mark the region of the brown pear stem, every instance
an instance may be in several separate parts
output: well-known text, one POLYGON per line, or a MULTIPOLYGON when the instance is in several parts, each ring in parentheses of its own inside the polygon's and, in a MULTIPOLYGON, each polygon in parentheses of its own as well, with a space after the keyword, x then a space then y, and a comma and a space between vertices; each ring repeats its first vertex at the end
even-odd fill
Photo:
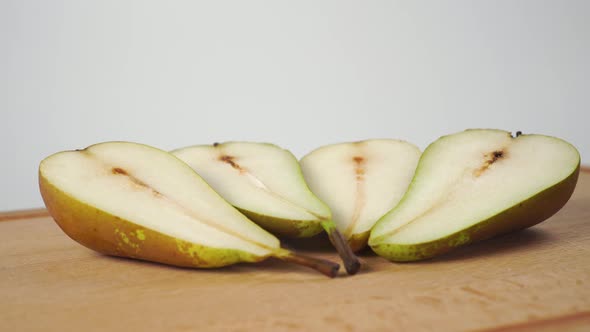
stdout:
POLYGON ((329 223, 324 225, 324 229, 325 228, 331 242, 334 246, 342 259, 346 270, 349 275, 355 275, 359 270, 361 265, 359 260, 350 247, 347 242, 343 235, 338 231, 333 223, 329 223))
POLYGON ((285 250, 284 253, 277 256, 278 258, 288 262, 308 267, 318 271, 327 276, 333 278, 337 275, 340 267, 340 265, 331 261, 312 257, 303 255, 290 251, 285 250))

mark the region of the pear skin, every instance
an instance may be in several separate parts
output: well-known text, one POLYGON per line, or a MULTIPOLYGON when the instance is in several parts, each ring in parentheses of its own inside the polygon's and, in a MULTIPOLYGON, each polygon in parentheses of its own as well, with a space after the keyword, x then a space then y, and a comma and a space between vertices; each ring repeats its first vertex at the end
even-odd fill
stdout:
POLYGON ((279 219, 271 216, 258 214, 254 212, 239 208, 236 208, 250 219, 254 221, 263 228, 273 234, 277 234, 289 238, 306 238, 314 236, 320 233, 324 230, 321 223, 314 221, 287 220, 283 219, 279 219))
POLYGON ((579 173, 580 165, 574 172, 561 182, 526 200, 480 223, 435 241, 410 245, 392 244, 378 244, 379 238, 373 239, 372 250, 379 255, 393 261, 402 262, 414 261, 426 259, 446 253, 457 247, 484 240, 500 235, 531 227, 549 218, 559 211, 569 200, 575 189, 579 173))
POLYGON ((258 226, 225 201, 214 191, 187 165, 169 153, 146 145, 127 142, 106 142, 91 146, 86 149, 57 153, 43 160, 39 168, 39 188, 47 209, 60 228, 71 238, 86 247, 104 254, 131 258, 183 267, 214 268, 242 262, 254 263, 273 257, 289 262, 312 268, 330 277, 337 276, 339 265, 326 260, 300 255, 281 247, 278 239, 258 226))
POLYGON ((260 262, 269 256, 256 256, 249 253, 233 249, 224 249, 207 247, 174 238, 156 231, 135 224, 84 203, 59 190, 40 174, 39 179, 40 191, 48 211, 61 229, 72 239, 88 248, 107 255, 132 258, 183 267, 216 268, 242 262, 260 262))
POLYGON ((197 172, 218 192, 230 203, 245 215, 265 229, 278 236, 292 238, 302 238, 314 236, 325 230, 342 259, 346 270, 350 274, 355 274, 360 269, 360 262, 335 226, 329 207, 316 196, 307 186, 298 161, 292 153, 273 144, 249 142, 226 142, 209 145, 196 145, 175 150, 171 152, 189 165, 197 172))
POLYGON ((580 155, 574 146, 558 138, 541 135, 522 135, 519 131, 514 136, 509 132, 490 129, 472 129, 466 131, 441 137, 430 145, 423 153, 411 184, 399 204, 380 219, 371 231, 369 245, 379 255, 392 261, 412 261, 430 258, 447 252, 457 247, 533 226, 551 217, 565 205, 575 189, 580 168, 580 155))

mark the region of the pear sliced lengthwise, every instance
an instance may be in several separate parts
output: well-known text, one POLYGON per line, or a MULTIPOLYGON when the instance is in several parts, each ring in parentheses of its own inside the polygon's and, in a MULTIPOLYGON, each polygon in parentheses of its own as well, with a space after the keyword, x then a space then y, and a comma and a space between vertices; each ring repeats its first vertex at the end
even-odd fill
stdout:
POLYGON ((573 192, 578 178, 580 159, 578 151, 570 144, 558 138, 539 135, 522 135, 518 133, 513 137, 509 132, 497 130, 469 130, 464 132, 442 137, 430 145, 422 154, 414 178, 400 204, 378 221, 370 235, 369 244, 376 253, 393 261, 412 261, 428 258, 448 251, 453 248, 504 233, 533 226, 555 214, 568 200, 573 192))
POLYGON ((247 142, 229 142, 220 144, 193 146, 172 151, 172 153, 192 167, 200 175, 224 198, 252 220, 275 235, 297 238, 302 237, 310 237, 319 233, 323 230, 327 232, 331 241, 342 258, 347 272, 352 275, 358 271, 360 263, 334 224, 330 209, 310 191, 303 177, 298 161, 290 152, 272 144, 247 142))
POLYGON ((105 254, 134 258, 178 266, 208 268, 219 267, 241 262, 258 262, 270 257, 274 257, 313 268, 331 277, 335 276, 339 268, 338 264, 323 260, 298 255, 281 247, 278 239, 248 219, 224 200, 197 174, 187 165, 169 153, 144 145, 125 142, 109 142, 91 146, 83 150, 60 152, 45 159, 40 163, 39 174, 40 192, 51 215, 66 234, 86 247, 105 254))
POLYGON ((366 246, 370 231, 377 220, 394 207, 404 195, 412 178, 420 156, 420 150, 412 144, 402 141, 390 139, 376 139, 350 143, 342 143, 325 146, 317 149, 302 158, 300 162, 304 176, 312 191, 330 207, 333 214, 333 219, 337 227, 349 243, 353 251, 358 251, 366 246))

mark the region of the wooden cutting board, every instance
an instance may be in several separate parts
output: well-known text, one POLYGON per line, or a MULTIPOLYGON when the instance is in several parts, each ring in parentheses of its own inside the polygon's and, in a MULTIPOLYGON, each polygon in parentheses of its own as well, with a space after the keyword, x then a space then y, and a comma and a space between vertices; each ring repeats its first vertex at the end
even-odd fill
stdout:
MULTIPOLYGON (((563 210, 549 220, 531 229, 460 249, 443 257, 420 263, 394 264, 368 253, 362 255, 364 270, 357 276, 329 279, 312 271, 273 260, 255 266, 246 264, 215 270, 193 270, 104 256, 84 248, 68 238, 43 210, 0 214, 0 331, 220 331, 358 331, 463 331, 480 330, 503 331, 590 331, 590 173, 583 171, 573 197, 563 210)), ((328 248, 312 242, 298 245, 299 249, 323 257, 337 260, 336 255, 328 248)))

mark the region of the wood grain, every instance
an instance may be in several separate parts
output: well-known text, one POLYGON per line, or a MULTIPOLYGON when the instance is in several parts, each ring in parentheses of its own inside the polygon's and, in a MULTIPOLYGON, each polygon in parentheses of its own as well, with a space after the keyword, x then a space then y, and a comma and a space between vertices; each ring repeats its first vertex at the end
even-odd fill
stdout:
POLYGON ((565 315, 557 317, 509 325, 496 327, 489 329, 479 330, 479 332, 542 332, 556 331, 587 332, 590 325, 590 310, 569 315, 565 315))
MULTIPOLYGON (((547 221, 528 230, 479 243, 433 260, 417 263, 394 264, 368 253, 363 254, 364 270, 357 276, 329 279, 311 271, 277 261, 269 261, 256 265, 245 264, 217 270, 192 270, 99 255, 70 240, 51 219, 35 212, 32 216, 8 218, 2 213, 0 220, 21 220, 0 223, 0 320, 5 331, 57 331, 72 330, 95 331, 160 331, 164 330, 183 331, 251 331, 361 331, 590 331, 590 174, 582 173, 574 196, 562 211, 547 221)), ((338 255, 317 241, 291 244, 308 253, 336 260, 338 255)))

